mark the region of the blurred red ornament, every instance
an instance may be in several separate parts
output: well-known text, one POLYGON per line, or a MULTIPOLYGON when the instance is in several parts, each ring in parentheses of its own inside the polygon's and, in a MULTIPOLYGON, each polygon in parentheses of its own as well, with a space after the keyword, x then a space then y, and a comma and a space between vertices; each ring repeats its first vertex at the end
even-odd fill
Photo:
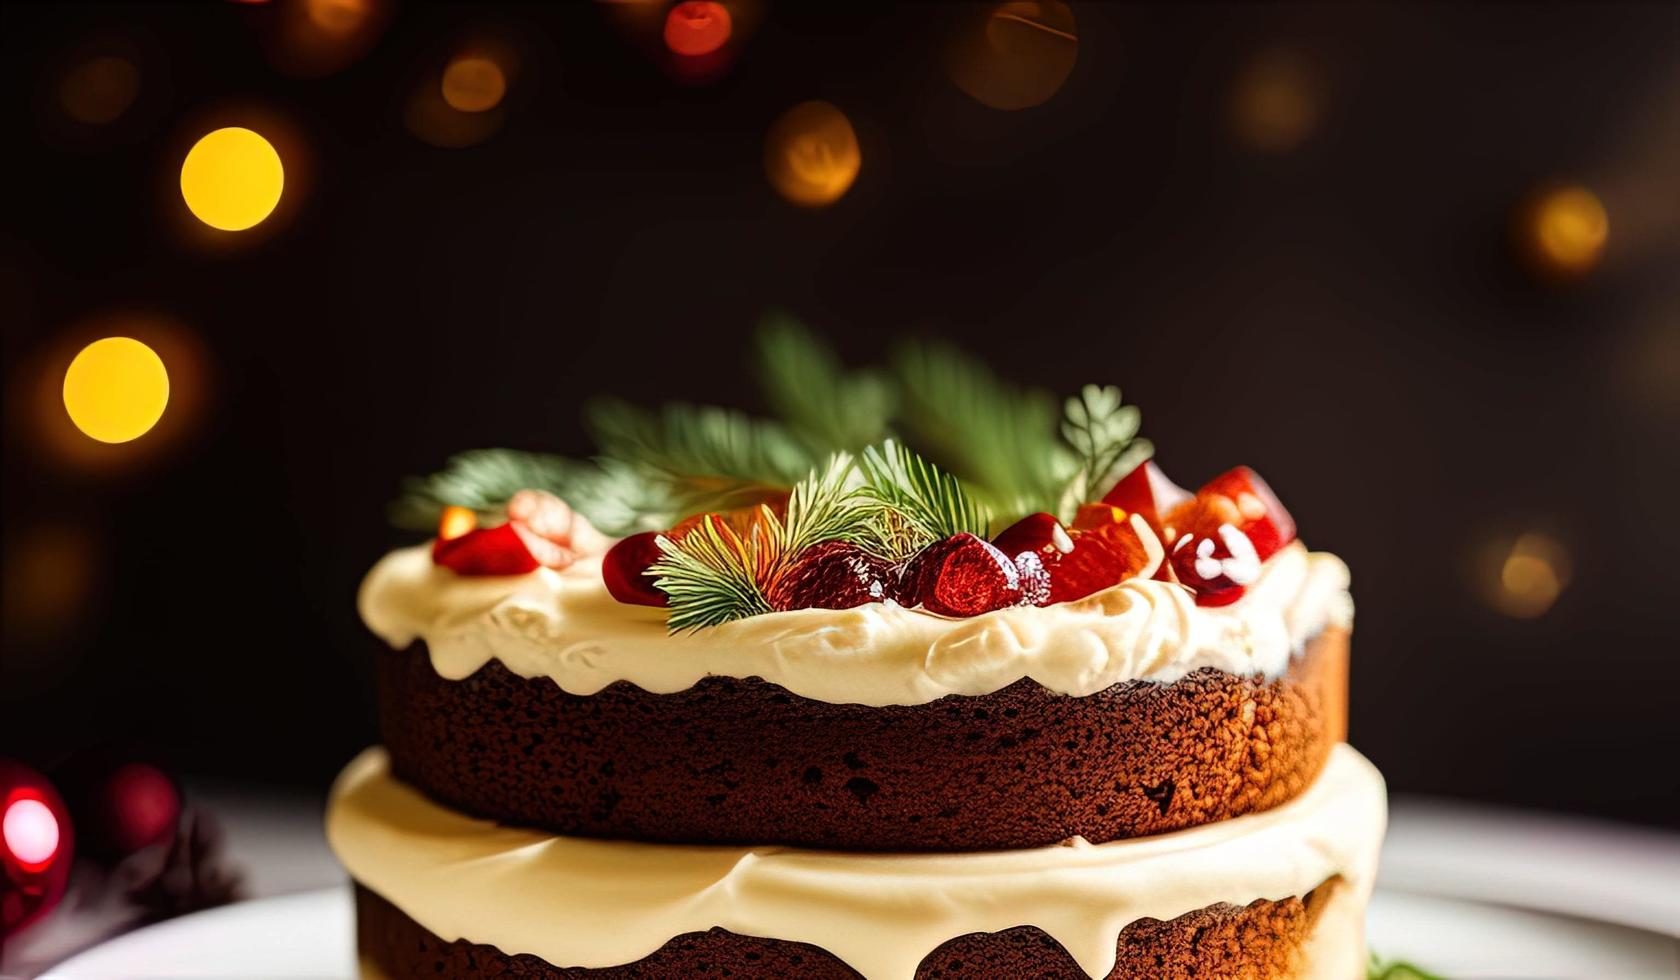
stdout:
POLYGON ((173 830, 181 812, 181 795, 173 780, 156 767, 143 763, 130 763, 115 770, 107 781, 103 794, 107 837, 121 855, 130 854, 168 837, 173 830))
POLYGON ((708 0, 686 0, 672 7, 666 19, 663 35, 667 47, 675 54, 687 57, 700 57, 718 51, 728 42, 732 31, 732 19, 730 13, 722 4, 708 0))
POLYGON ((67 811, 57 792, 45 778, 24 766, 0 760, 0 865, 5 873, 0 882, 0 935, 9 935, 41 916, 55 906, 65 891, 73 850, 73 836, 67 811))

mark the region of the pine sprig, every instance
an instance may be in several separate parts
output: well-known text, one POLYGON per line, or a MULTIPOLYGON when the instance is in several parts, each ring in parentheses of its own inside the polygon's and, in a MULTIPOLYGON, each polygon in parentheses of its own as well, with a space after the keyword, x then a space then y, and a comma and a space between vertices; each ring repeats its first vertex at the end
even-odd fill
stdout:
POLYGON ((722 408, 671 403, 656 413, 616 400, 600 400, 588 406, 585 417, 603 456, 632 468, 660 490, 670 511, 677 517, 708 511, 730 510, 750 506, 781 495, 817 462, 810 451, 782 425, 722 408))
POLYGON ((1034 511, 1053 510, 1059 505, 1066 484, 1078 466, 1077 458, 1056 437, 1058 414, 1056 401, 1045 392, 1020 388, 1002 381, 982 362, 947 344, 911 343, 897 351, 892 363, 902 388, 903 411, 900 416, 914 444, 966 483, 1003 520, 1034 511))
POLYGON ((821 541, 840 540, 858 542, 871 518, 866 509, 857 506, 856 465, 849 453, 836 453, 823 468, 815 470, 791 490, 784 519, 774 520, 773 528, 779 556, 789 560, 806 547, 821 541))
POLYGON ((1397 960, 1383 960, 1373 951, 1369 956, 1367 970, 1367 980, 1444 980, 1439 975, 1428 972, 1409 962, 1397 960))
POLYGON ((405 529, 431 531, 435 529, 444 506, 463 506, 485 514, 499 510, 518 490, 532 488, 558 494, 572 486, 585 464, 559 456, 506 449, 484 449, 461 453, 449 458, 444 469, 424 477, 409 477, 403 483, 400 495, 390 508, 390 518, 394 524, 405 529))
POLYGON ((1148 441, 1136 438, 1141 422, 1141 413, 1136 407, 1122 404, 1120 388, 1113 386, 1085 385, 1079 396, 1067 398, 1060 433, 1081 460, 1079 467, 1064 491, 1059 509, 1064 520, 1071 520, 1080 505, 1104 493, 1134 468, 1152 455, 1153 447, 1148 441))
MULTIPOLYGON (((865 479, 858 496, 872 515, 872 523, 878 528, 871 543, 884 551, 898 538, 897 552, 906 544, 918 547, 964 532, 986 537, 989 520, 985 508, 967 494, 960 482, 893 439, 865 450, 859 464, 865 479), (883 521, 899 522, 897 527, 882 526, 883 521)), ((888 551, 889 558, 901 556, 888 551)))
POLYGON ((889 379, 877 370, 846 371, 834 352, 794 318, 780 311, 766 316, 756 336, 755 360, 759 381, 774 412, 808 445, 821 452, 840 451, 855 452, 884 438, 898 399, 889 379))
POLYGON ((677 542, 663 535, 656 539, 663 556, 648 569, 656 587, 668 595, 670 609, 666 627, 674 633, 699 629, 772 611, 760 587, 758 575, 762 567, 765 539, 750 532, 745 539, 722 520, 703 519, 677 542))

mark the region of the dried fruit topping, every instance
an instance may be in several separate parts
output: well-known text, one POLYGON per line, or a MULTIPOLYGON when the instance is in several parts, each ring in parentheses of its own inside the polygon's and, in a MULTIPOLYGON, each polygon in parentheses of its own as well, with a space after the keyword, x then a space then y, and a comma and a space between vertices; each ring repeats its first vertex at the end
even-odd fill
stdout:
POLYGON ((1296 537, 1296 523, 1263 479, 1247 466, 1238 466, 1208 482, 1197 494, 1197 514, 1182 530, 1198 528, 1206 534, 1219 524, 1232 524, 1248 537, 1261 562, 1266 560, 1296 537))
POLYGON ((1171 565, 1179 582, 1194 590, 1200 605, 1224 605, 1236 600, 1259 575, 1261 564, 1296 537, 1295 522, 1260 476, 1248 467, 1235 467, 1211 481, 1199 491, 1193 504, 1176 511, 1170 519, 1177 527, 1178 535, 1171 545, 1171 565))
POLYGON ((525 575, 541 566, 529 547, 525 536, 510 522, 496 527, 475 529, 448 539, 440 538, 435 541, 432 554, 434 562, 464 576, 525 575))
POLYGON ((447 540, 459 537, 475 529, 478 523, 477 514, 470 508, 452 505, 444 508, 440 516, 437 538, 447 540))
POLYGON ((1247 586, 1258 579, 1262 561, 1248 535, 1231 523, 1222 523, 1210 534, 1187 530, 1178 539, 1171 556, 1171 565, 1179 581, 1195 593, 1197 605, 1222 606, 1235 601, 1242 596, 1247 586))
POLYGON ((1031 552, 1023 552, 1015 556, 1014 561, 1018 571, 1022 605, 1045 606, 1054 601, 1054 584, 1049 571, 1037 553, 1031 552))
POLYGON ((1028 598, 1022 587, 1020 569, 1012 558, 987 541, 965 532, 935 543, 922 550, 912 561, 906 572, 904 595, 899 600, 908 606, 918 602, 929 611, 945 616, 966 617, 1024 603, 1028 598))
POLYGON ((1081 598, 1135 576, 1154 572, 1160 551, 1147 545, 1120 509, 1107 504, 1082 506, 1073 528, 1065 528, 1051 515, 1044 512, 1027 516, 1000 534, 994 543, 1007 554, 1014 555, 1018 567, 1025 573, 1024 557, 1043 570, 1049 587, 1039 595, 1022 583, 1031 604, 1044 605, 1081 598))
POLYGON ((604 552, 611 541, 594 528, 588 520, 559 498, 545 491, 526 489, 518 492, 509 501, 506 508, 509 519, 558 548, 559 563, 542 562, 550 567, 565 567, 577 558, 604 552))
POLYGON ((1171 544, 1170 537, 1164 531, 1164 518, 1178 507, 1191 501, 1192 494, 1170 481, 1153 461, 1146 461, 1121 480, 1104 498, 1102 502, 1122 509, 1129 514, 1140 514, 1166 543, 1171 544))
POLYGON ((766 598, 772 609, 780 611, 809 608, 844 609, 892 598, 897 577, 894 565, 849 542, 831 540, 812 545, 802 550, 769 587, 766 598))
POLYGON ((654 586, 653 579, 645 573, 663 555, 656 541, 663 532, 651 531, 631 535, 614 544, 607 552, 602 563, 603 580, 612 597, 622 603, 659 607, 667 607, 670 601, 665 593, 654 586))

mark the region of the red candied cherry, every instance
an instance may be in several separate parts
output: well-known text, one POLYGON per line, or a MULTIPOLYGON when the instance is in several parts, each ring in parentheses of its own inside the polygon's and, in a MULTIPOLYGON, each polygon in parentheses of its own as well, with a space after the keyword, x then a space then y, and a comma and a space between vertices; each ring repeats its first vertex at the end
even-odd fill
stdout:
POLYGON ((780 611, 809 608, 844 609, 892 598, 896 575, 892 564, 851 543, 840 541, 825 541, 803 548, 769 587, 766 598, 773 609, 780 611))
POLYGON ((1117 507, 1129 514, 1139 514, 1166 544, 1171 544, 1170 536, 1163 532, 1166 526, 1164 519, 1178 508, 1192 500, 1193 495, 1168 479, 1154 461, 1150 459, 1137 467, 1104 496, 1102 503, 1117 507))
POLYGON ((1171 566, 1178 580, 1195 594, 1197 604, 1204 606, 1223 606, 1235 601, 1244 594, 1246 587, 1259 579, 1261 560, 1249 536, 1233 524, 1221 522, 1212 533, 1188 530, 1179 536, 1171 555, 1171 566))
POLYGON ((912 560, 905 574, 905 594, 901 601, 908 605, 918 603, 930 612, 953 617, 967 617, 1022 603, 1027 597, 1022 588, 1020 570, 1014 560, 989 542, 965 532, 927 546, 912 560))
POLYGON ((660 607, 667 607, 670 601, 665 593, 654 586, 653 579, 645 573, 663 554, 656 541, 663 532, 650 531, 632 535, 621 540, 610 548, 603 559, 602 572, 604 583, 614 599, 622 603, 660 607))
POLYGON ((1296 526, 1293 519, 1264 480, 1253 469, 1239 465, 1210 481, 1197 494, 1196 515, 1181 530, 1197 526, 1205 533, 1218 524, 1230 524, 1245 533, 1262 563, 1296 538, 1296 526))
POLYGON ((1072 528, 1065 527, 1048 513, 1029 514, 998 536, 994 543, 1007 554, 1014 555, 1018 567, 1025 573, 1030 566, 1043 569, 1049 590, 1037 593, 1023 585, 1033 605, 1045 605, 1081 598, 1138 575, 1154 571, 1158 547, 1152 552, 1128 521, 1123 511, 1105 504, 1082 506, 1072 528))
POLYGON ((434 543, 432 553, 434 562, 464 576, 494 576, 527 574, 541 566, 527 543, 527 539, 511 522, 494 527, 474 529, 450 538, 438 538, 434 543))

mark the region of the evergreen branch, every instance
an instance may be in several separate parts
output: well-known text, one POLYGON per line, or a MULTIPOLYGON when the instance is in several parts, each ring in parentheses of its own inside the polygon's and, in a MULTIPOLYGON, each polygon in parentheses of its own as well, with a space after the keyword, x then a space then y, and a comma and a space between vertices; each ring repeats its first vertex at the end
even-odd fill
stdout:
POLYGON ((787 313, 776 312, 765 317, 756 336, 755 358, 759 380, 774 411, 804 443, 819 451, 857 451, 886 437, 888 422, 895 410, 895 390, 879 370, 846 371, 832 350, 787 313))
POLYGON ((964 532, 986 537, 989 519, 983 506, 968 496, 957 478, 938 469, 900 443, 890 439, 878 446, 867 447, 860 461, 865 480, 858 494, 875 526, 871 543, 885 548, 892 537, 917 547, 964 532), (896 528, 891 522, 902 522, 896 528))
POLYGON ((444 507, 463 506, 478 512, 487 521, 497 518, 508 500, 521 489, 543 490, 563 499, 605 534, 619 536, 669 525, 674 518, 661 492, 626 466, 611 460, 588 462, 555 455, 502 449, 468 451, 449 458, 444 469, 425 477, 408 477, 390 509, 390 521, 399 528, 430 532, 435 530, 444 507))
POLYGON ((784 519, 777 521, 771 513, 772 528, 778 540, 778 554, 790 560, 803 549, 818 542, 836 540, 859 541, 870 518, 868 511, 857 506, 856 466, 850 454, 838 453, 831 457, 825 467, 815 470, 791 490, 784 519))
POLYGON ((667 627, 673 633, 699 629, 772 611, 755 577, 761 563, 760 540, 756 534, 743 540, 725 522, 708 517, 700 521, 678 541, 662 535, 656 540, 663 554, 646 573, 654 577, 654 586, 668 595, 670 610, 667 627))
POLYGON ((782 425, 717 407, 668 404, 657 414, 617 400, 599 400, 586 408, 586 419, 604 456, 631 468, 660 489, 669 512, 675 516, 748 507, 780 495, 814 466, 813 454, 782 425))
POLYGON ((1065 520, 1071 520, 1080 505, 1098 497, 1151 455, 1154 448, 1147 440, 1137 439, 1141 414, 1136 407, 1122 404, 1120 388, 1112 386, 1085 385, 1079 396, 1067 398, 1060 433, 1080 458, 1080 466, 1064 491, 1058 509, 1065 520))
POLYGON ((1440 976, 1428 972, 1409 962, 1397 960, 1384 961, 1373 951, 1369 956, 1367 970, 1367 980, 1444 980, 1440 976))
POLYGON ((929 456, 965 482, 1005 521, 1032 511, 1055 509, 1079 462, 1056 437, 1057 404, 1047 393, 1006 384, 981 362, 948 345, 923 343, 902 347, 892 360, 902 388, 903 420, 917 446, 925 448, 929 456))

